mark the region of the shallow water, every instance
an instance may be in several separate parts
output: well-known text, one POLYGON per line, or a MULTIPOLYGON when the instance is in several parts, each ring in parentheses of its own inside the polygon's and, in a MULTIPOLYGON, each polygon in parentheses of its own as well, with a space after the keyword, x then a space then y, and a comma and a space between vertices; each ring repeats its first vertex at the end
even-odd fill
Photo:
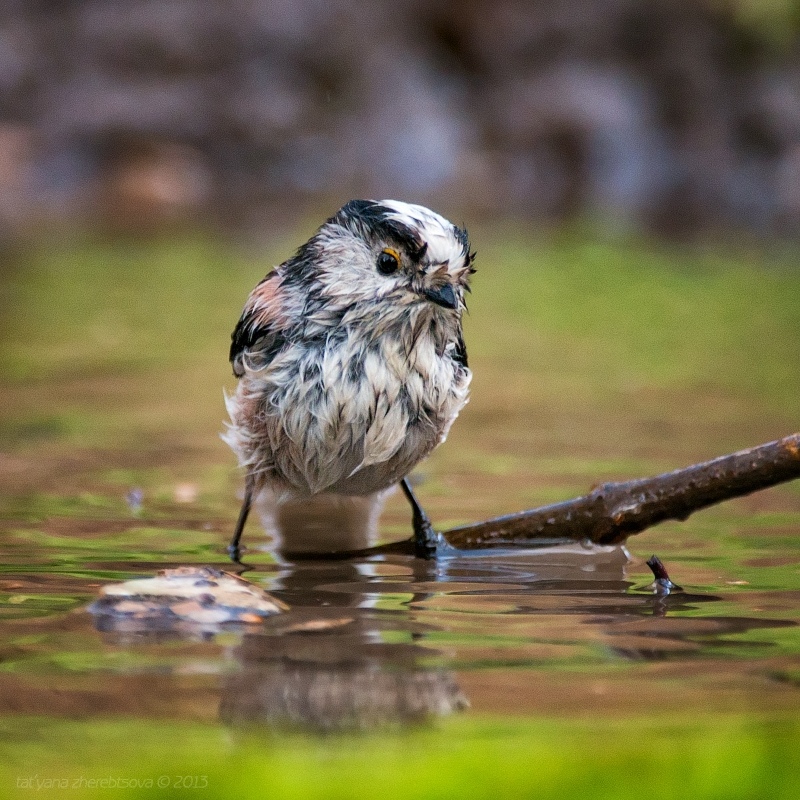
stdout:
POLYGON ((777 710, 798 705, 798 590, 760 589, 752 576, 773 569, 773 559, 749 558, 748 581, 728 579, 713 587, 684 580, 711 555, 696 555, 672 570, 685 589, 662 598, 653 594, 646 577, 632 578, 625 548, 566 547, 454 557, 433 565, 404 555, 261 566, 245 575, 290 605, 291 610, 258 626, 184 626, 181 630, 153 631, 140 624, 90 616, 85 605, 107 579, 150 574, 171 562, 118 560, 118 552, 95 541, 90 552, 72 552, 8 539, 3 551, 0 695, 6 712, 82 717, 111 713, 308 727, 317 730, 367 728, 461 711, 509 714, 679 711, 694 703, 709 711, 731 710, 743 703, 751 710, 777 710))
MULTIPOLYGON (((213 248, 121 254, 114 246, 92 256, 98 264, 128 259, 111 278, 78 255, 66 266, 51 254, 22 265, 9 282, 16 296, 4 358, 0 554, 0 708, 9 720, 116 717, 326 731, 395 727, 453 715, 606 719, 672 713, 782 715, 800 712, 800 489, 792 483, 632 537, 626 548, 559 547, 457 555, 434 564, 401 555, 284 564, 271 557, 255 520, 246 530, 248 577, 287 603, 291 610, 258 626, 151 631, 93 616, 85 610, 102 585, 185 564, 228 566, 223 550, 236 516, 239 484, 230 456, 219 442, 228 327, 260 268, 247 270, 213 248), (164 313, 129 311, 149 298, 157 264, 173 261, 183 270, 157 302, 164 313), (644 561, 656 551, 683 590, 655 597, 644 561), (175 303, 189 281, 196 311, 174 326, 175 303), (56 295, 68 306, 53 318, 44 312, 56 295), (170 334, 163 349, 153 348, 166 327, 170 334)), ((750 291, 750 317, 730 312, 730 272, 672 273, 662 264, 638 284, 639 267, 610 263, 608 286, 593 286, 596 303, 576 312, 572 285, 560 300, 565 313, 556 319, 549 296, 543 322, 516 307, 515 285, 530 280, 532 297, 551 278, 565 281, 560 266, 532 276, 509 257, 481 297, 479 282, 467 331, 475 374, 473 399, 445 445, 421 471, 419 495, 441 528, 567 498, 602 480, 641 477, 789 434, 800 417, 800 311, 779 304, 799 286, 794 274, 755 281, 739 264, 737 291, 750 291), (646 313, 633 346, 621 353, 619 321, 638 314, 643 302, 646 313), (688 318, 667 311, 694 298, 706 314, 688 318), (702 363, 677 350, 684 334, 693 339, 702 363), (762 311, 778 304, 778 321, 763 322, 762 311), (746 342, 736 331, 751 325, 746 342)), ((409 514, 399 496, 387 508, 382 529, 385 541, 409 535, 409 514)))

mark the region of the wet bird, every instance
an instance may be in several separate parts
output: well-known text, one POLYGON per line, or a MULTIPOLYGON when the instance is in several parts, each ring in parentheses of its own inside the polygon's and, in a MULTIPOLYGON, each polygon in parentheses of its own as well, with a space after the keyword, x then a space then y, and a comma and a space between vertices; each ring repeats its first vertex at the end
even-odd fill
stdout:
POLYGON ((283 553, 318 553, 361 549, 372 544, 384 498, 398 482, 412 505, 416 552, 425 557, 435 553, 437 538, 407 479, 412 469, 446 438, 452 424, 467 401, 471 377, 462 332, 462 317, 474 259, 466 231, 426 208, 393 200, 352 200, 326 221, 295 254, 267 275, 251 293, 232 335, 230 358, 238 383, 234 395, 225 398, 230 420, 223 437, 235 452, 246 474, 244 501, 228 553, 239 560, 239 541, 252 503, 257 499, 266 529, 276 538, 283 553))

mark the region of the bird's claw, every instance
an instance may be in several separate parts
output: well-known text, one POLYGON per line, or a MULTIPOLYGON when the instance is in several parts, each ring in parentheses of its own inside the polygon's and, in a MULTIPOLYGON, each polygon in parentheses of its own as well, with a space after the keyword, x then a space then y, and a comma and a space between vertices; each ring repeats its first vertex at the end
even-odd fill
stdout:
POLYGON ((227 554, 232 561, 237 564, 241 564, 241 549, 238 544, 230 544, 226 549, 227 554))
POLYGON ((439 547, 439 536, 428 519, 425 517, 414 519, 414 553, 416 557, 427 559, 435 559, 437 555, 439 547))

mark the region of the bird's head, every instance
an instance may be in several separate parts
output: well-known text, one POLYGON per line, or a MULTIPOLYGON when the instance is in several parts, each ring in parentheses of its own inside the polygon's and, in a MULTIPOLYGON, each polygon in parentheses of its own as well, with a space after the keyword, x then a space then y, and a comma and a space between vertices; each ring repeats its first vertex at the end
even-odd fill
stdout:
POLYGON ((386 318, 413 311, 459 318, 465 307, 464 294, 468 291, 473 259, 466 231, 424 207, 391 200, 352 200, 332 216, 286 265, 285 283, 298 282, 304 284, 314 302, 306 306, 305 314, 320 321, 333 315, 372 313, 386 318))

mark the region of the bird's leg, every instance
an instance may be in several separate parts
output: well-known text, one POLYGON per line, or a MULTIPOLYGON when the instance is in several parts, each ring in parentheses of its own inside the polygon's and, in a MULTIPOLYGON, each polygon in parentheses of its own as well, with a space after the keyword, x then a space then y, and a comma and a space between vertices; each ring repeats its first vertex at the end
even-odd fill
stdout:
POLYGON ((429 559, 436 557, 438 546, 438 537, 427 515, 419 503, 407 478, 403 478, 400 485, 412 508, 413 514, 414 544, 415 553, 417 557, 429 559))
POLYGON ((245 481, 245 491, 244 498, 233 536, 227 550, 229 557, 236 563, 240 563, 240 541, 251 507, 253 496, 253 479, 252 475, 248 474, 245 481))

